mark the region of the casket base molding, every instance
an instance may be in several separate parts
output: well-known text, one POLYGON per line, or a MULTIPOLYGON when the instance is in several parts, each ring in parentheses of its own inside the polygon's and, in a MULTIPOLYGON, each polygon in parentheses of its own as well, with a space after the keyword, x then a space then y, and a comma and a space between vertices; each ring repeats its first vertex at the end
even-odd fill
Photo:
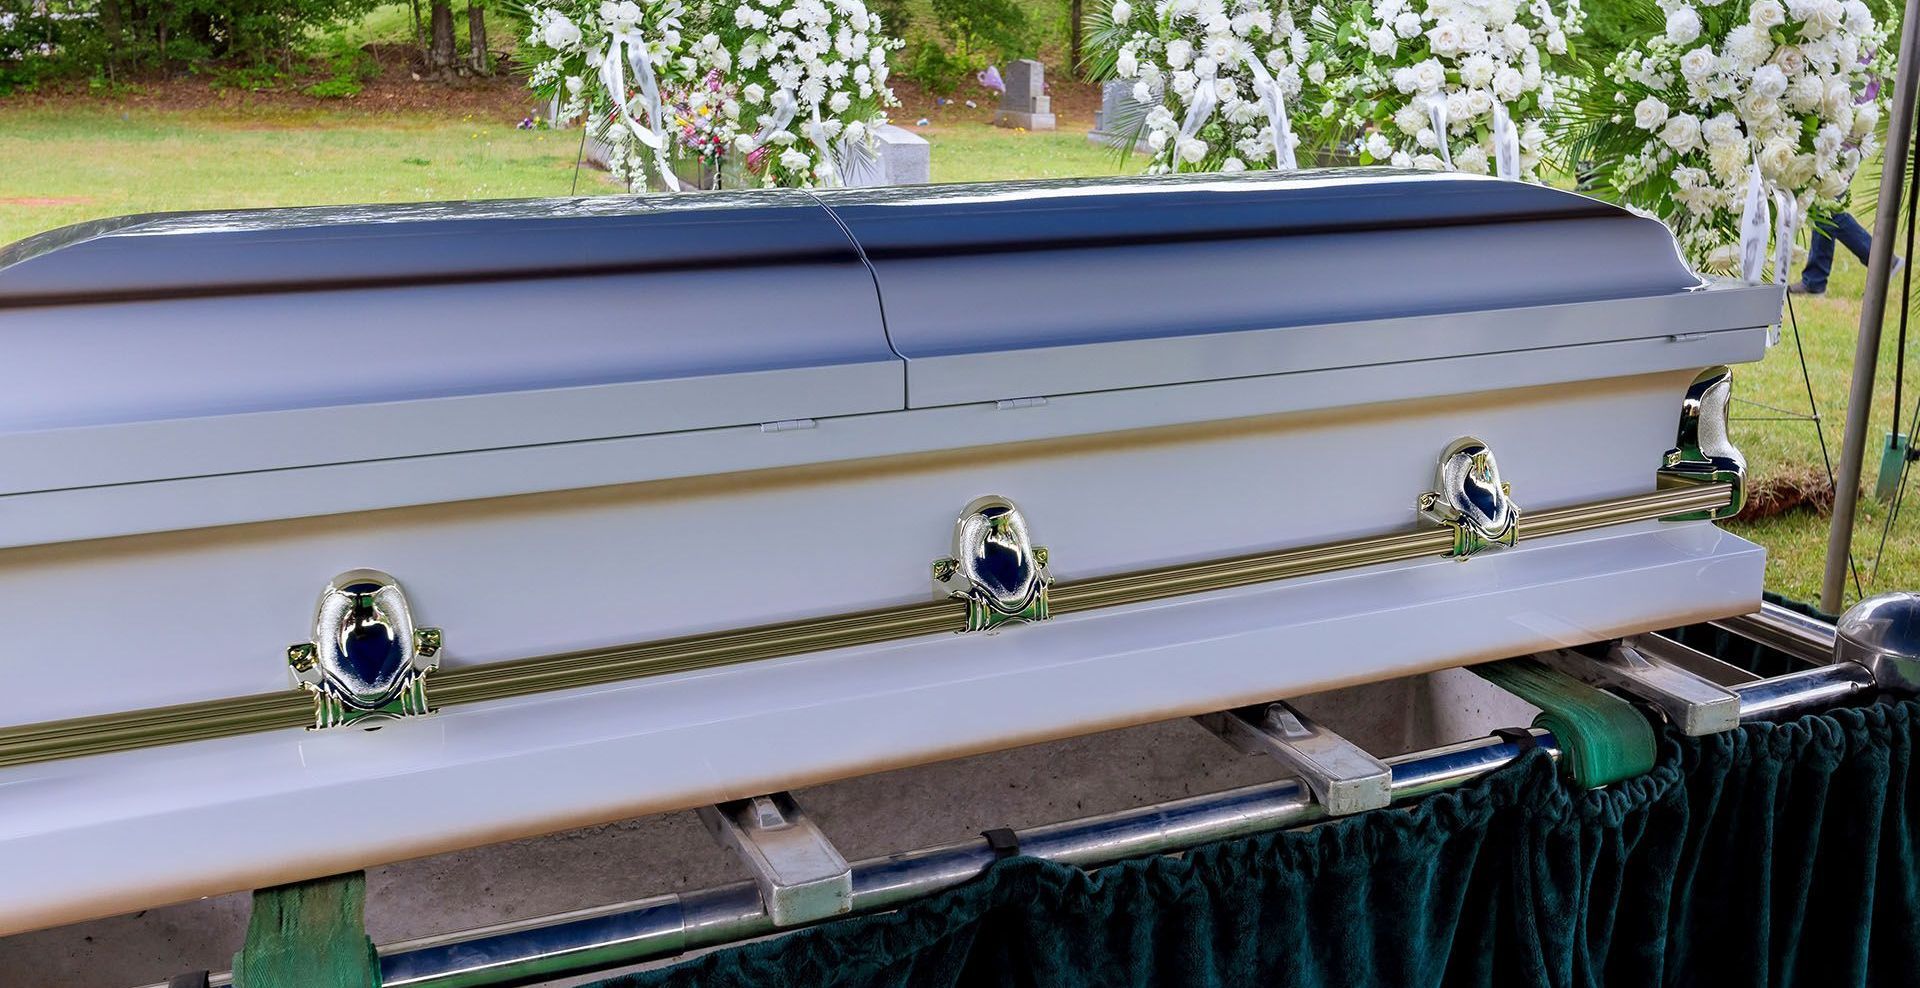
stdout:
MULTIPOLYGON (((1047 623, 991 635, 937 634, 475 704, 469 699, 432 717, 396 722, 378 731, 307 732, 301 705, 289 729, 5 768, 10 813, 0 828, 0 865, 14 880, 0 888, 0 935, 210 895, 311 878, 444 851, 822 783, 884 770, 1724 617, 1757 609, 1765 551, 1706 523, 1645 521, 1522 541, 1516 547, 1465 562, 1439 556, 1452 535, 1437 528, 1423 557, 1104 608, 1068 607, 1047 623)), ((960 604, 941 604, 945 621, 959 625, 960 604)))

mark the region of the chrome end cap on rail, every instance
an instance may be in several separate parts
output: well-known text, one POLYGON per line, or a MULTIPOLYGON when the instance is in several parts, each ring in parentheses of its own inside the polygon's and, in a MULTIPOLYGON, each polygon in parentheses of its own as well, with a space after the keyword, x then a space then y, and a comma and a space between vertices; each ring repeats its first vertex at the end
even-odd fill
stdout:
POLYGON ((1920 689, 1920 593, 1901 591, 1878 595, 1856 603, 1837 622, 1834 655, 1836 661, 1851 661, 1867 668, 1879 688, 1912 692, 1920 689))

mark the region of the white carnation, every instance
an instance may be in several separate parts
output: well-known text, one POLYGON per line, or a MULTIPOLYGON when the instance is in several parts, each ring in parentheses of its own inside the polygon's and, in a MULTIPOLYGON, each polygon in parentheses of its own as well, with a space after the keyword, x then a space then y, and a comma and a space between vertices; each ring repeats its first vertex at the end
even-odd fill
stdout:
POLYGON ((1385 135, 1377 131, 1369 135, 1365 143, 1365 152, 1376 161, 1384 161, 1392 155, 1392 145, 1385 135))
POLYGON ((1665 24, 1665 36, 1667 41, 1676 46, 1685 46, 1699 38, 1702 27, 1701 19, 1696 11, 1691 7, 1682 5, 1671 10, 1667 13, 1665 24))

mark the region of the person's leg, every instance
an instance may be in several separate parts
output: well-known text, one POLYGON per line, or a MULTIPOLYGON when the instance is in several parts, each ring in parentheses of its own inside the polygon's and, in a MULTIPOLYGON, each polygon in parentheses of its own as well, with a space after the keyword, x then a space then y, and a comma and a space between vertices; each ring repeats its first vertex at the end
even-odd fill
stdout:
MULTIPOLYGON (((1851 252, 1863 265, 1868 262, 1871 240, 1870 235, 1849 212, 1840 212, 1833 217, 1833 236, 1851 252)), ((1829 243, 1829 258, 1832 249, 1829 243)))
POLYGON ((1818 295, 1824 293, 1831 269, 1834 255, 1834 239, 1830 232, 1831 228, 1827 223, 1815 223, 1811 232, 1811 242, 1800 281, 1795 287, 1799 293, 1818 295))

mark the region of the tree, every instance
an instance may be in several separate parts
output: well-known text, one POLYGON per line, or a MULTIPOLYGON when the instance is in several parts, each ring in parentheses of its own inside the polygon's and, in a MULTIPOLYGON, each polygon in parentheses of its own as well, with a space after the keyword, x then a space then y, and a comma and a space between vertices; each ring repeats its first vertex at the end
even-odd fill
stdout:
POLYGON ((430 46, 427 53, 427 67, 430 74, 444 77, 454 72, 457 60, 454 23, 451 0, 432 0, 430 10, 430 46))
POLYGON ((470 68, 475 74, 482 75, 490 74, 484 7, 475 0, 468 0, 467 9, 469 30, 470 68))

